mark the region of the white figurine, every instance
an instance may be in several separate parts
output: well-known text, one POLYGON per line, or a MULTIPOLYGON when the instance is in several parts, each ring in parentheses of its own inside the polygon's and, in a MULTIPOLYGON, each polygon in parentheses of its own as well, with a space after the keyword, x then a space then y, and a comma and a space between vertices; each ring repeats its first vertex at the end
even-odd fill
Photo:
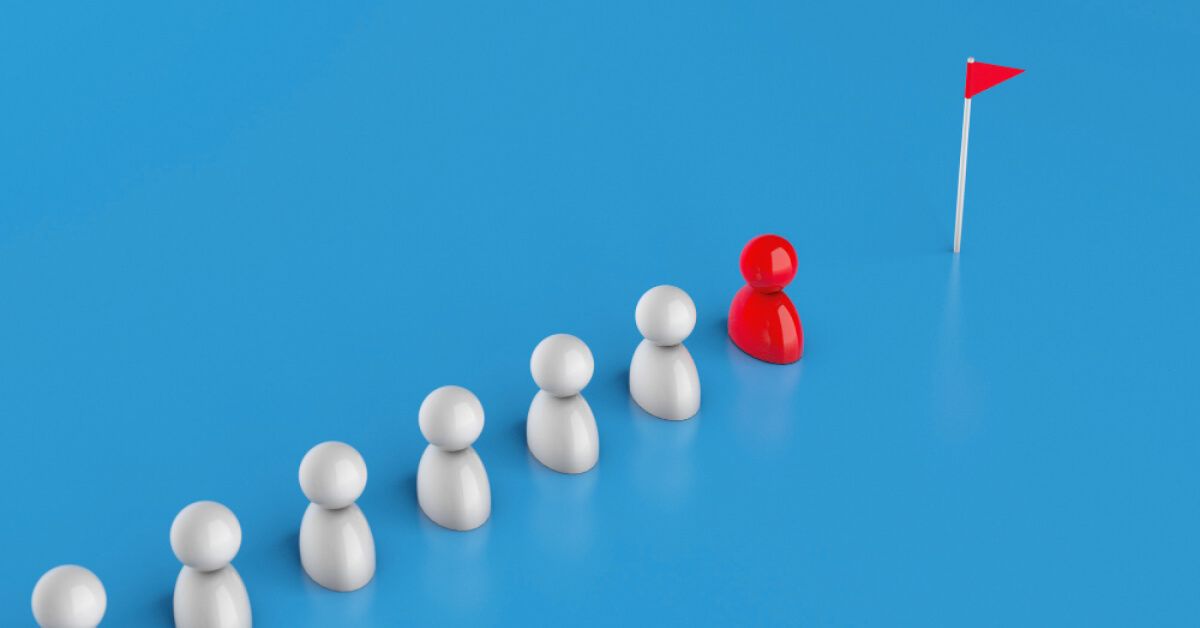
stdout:
POLYGON ((62 565, 49 570, 37 582, 32 593, 32 610, 36 621, 41 628, 96 628, 105 615, 107 599, 105 589, 97 576, 86 568, 75 565, 62 565))
POLYGON ((542 340, 534 350, 531 360, 531 373, 540 390, 534 398, 528 412, 526 430, 529 451, 544 465, 562 473, 583 473, 594 467, 598 460, 599 444, 596 422, 590 406, 580 393, 589 382, 594 370, 593 356, 585 343, 575 336, 564 334, 555 334, 542 340))
POLYGON ((374 576, 376 564, 376 554, 372 532, 367 520, 355 502, 364 490, 367 482, 367 467, 359 452, 345 443, 330 441, 315 445, 304 457, 299 468, 299 481, 303 492, 311 502, 301 522, 299 539, 301 563, 306 573, 321 586, 337 591, 353 591, 365 586, 374 576))
POLYGON ((672 420, 688 419, 698 412, 700 404, 700 384, 697 368, 690 353, 682 343, 694 329, 696 322, 696 307, 687 293, 675 286, 661 285, 648 290, 637 303, 635 314, 637 327, 645 339, 639 344, 632 358, 629 377, 630 393, 635 402, 648 413, 660 418, 672 420))
POLYGON ((234 514, 224 505, 210 501, 198 501, 184 508, 176 517, 171 527, 170 535, 171 547, 177 557, 184 565, 179 574, 174 589, 174 617, 177 628, 248 628, 252 626, 251 607, 244 583, 231 562, 239 550, 242 536, 240 525, 234 514))
POLYGON ((444 386, 429 393, 419 409, 419 428, 429 443, 420 460, 417 476, 417 497, 422 511, 435 523, 454 530, 465 531, 479 527, 489 518, 491 509, 490 485, 485 467, 472 445, 481 433, 484 425, 484 411, 477 397, 467 389, 457 386, 444 386))

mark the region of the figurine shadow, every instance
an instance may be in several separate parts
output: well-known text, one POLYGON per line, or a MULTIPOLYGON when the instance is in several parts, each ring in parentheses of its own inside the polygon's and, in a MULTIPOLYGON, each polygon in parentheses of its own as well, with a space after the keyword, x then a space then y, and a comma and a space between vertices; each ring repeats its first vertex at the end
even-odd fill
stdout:
POLYGON ((518 449, 519 452, 523 452, 527 446, 526 421, 526 417, 520 417, 518 420, 513 422, 510 428, 510 434, 512 442, 518 449))
POLYGON ((399 481, 398 491, 401 496, 405 498, 407 504, 415 504, 417 499, 417 491, 416 487, 417 479, 417 473, 413 471, 402 476, 399 481))
POLYGON ((303 571, 300 566, 299 539, 299 530, 289 533, 283 536, 280 541, 282 545, 281 550, 281 555, 286 557, 291 565, 295 568, 303 571))
POLYGON ((365 512, 369 522, 374 525, 377 517, 381 522, 386 519, 405 527, 415 525, 414 522, 420 514, 417 493, 417 474, 415 468, 400 475, 394 482, 390 484, 389 498, 382 504, 375 504, 376 508, 365 512))
POLYGON ((175 625, 173 602, 173 591, 161 594, 156 607, 156 613, 162 619, 163 625, 167 625, 171 626, 175 625))
POLYGON ((630 371, 628 367, 619 369, 614 376, 613 382, 622 392, 628 384, 630 371))

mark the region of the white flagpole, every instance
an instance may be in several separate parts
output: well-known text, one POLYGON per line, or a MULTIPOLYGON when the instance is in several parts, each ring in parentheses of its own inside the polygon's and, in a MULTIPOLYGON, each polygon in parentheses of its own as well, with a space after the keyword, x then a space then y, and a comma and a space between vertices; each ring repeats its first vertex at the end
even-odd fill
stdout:
MULTIPOLYGON (((956 255, 960 252, 966 172, 971 103, 971 98, 964 98, 963 121, 957 194, 956 215, 953 250, 956 255)), ((966 62, 974 63, 972 56, 966 62)))

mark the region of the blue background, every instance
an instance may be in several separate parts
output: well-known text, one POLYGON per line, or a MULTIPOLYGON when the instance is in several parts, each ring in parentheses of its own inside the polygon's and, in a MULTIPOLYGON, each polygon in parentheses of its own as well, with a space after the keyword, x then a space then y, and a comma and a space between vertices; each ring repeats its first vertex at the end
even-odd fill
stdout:
POLYGON ((443 2, 424 7, 360 3, 10 3, 0 21, 0 203, 0 418, 3 422, 0 625, 28 625, 30 592, 41 572, 64 561, 90 566, 108 587, 110 626, 167 626, 177 565, 166 535, 175 512, 194 499, 218 499, 238 513, 245 537, 238 559, 259 626, 683 623, 837 626, 1197 625, 1200 621, 1200 442, 1196 316, 1198 4, 1041 2, 858 3, 443 2), (371 475, 361 504, 378 539, 379 571, 371 586, 350 595, 323 591, 298 566, 299 459, 323 439, 346 440, 364 453, 371 475), (488 412, 478 449, 493 480, 493 518, 467 535, 440 530, 419 513, 413 488, 423 445, 415 414, 426 392, 450 382, 474 389, 488 412), (523 440, 523 416, 536 390, 527 368, 533 345, 555 331, 577 334, 594 349, 597 373, 585 393, 600 423, 600 465, 584 477, 561 477, 531 461, 523 440), (638 337, 632 311, 640 293, 659 282, 680 285, 696 299, 700 322, 688 342, 705 386, 701 415, 681 424, 653 420, 630 405, 624 377, 638 337), (758 364, 732 347, 722 331, 743 242, 760 232, 779 232, 794 241, 802 267, 789 291, 806 325, 806 354, 798 366, 758 364), (950 255, 965 56, 1029 71, 975 99, 963 254, 950 255))

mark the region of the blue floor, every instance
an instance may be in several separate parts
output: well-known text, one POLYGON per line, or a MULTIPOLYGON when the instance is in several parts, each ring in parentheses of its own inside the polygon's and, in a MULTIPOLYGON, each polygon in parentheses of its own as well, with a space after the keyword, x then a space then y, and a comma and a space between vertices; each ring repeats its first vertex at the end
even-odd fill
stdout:
POLYGON ((241 518, 245 540, 237 560, 260 627, 419 625, 1190 626, 1200 625, 1200 411, 1197 314, 1197 80, 1200 11, 1195 3, 755 3, 434 2, 427 8, 303 2, 276 9, 234 3, 28 3, 8 8, 0 22, 0 394, 5 505, 0 532, 0 626, 30 625, 29 595, 40 573, 61 562, 87 565, 106 583, 109 626, 167 626, 177 564, 167 538, 174 513, 194 499, 221 500, 241 518), (361 502, 379 545, 379 573, 366 590, 342 595, 319 589, 299 569, 296 534, 305 506, 296 471, 306 449, 327 438, 348 441, 364 454, 371 477, 361 502), (492 479, 494 515, 483 528, 465 535, 436 528, 416 508, 417 408, 427 391, 452 382, 475 390, 488 415, 477 449, 492 479), (523 416, 536 391, 527 364, 535 343, 553 332, 575 333, 592 347, 597 373, 585 392, 600 425, 601 462, 584 477, 562 477, 533 462, 523 443, 523 416), (683 424, 654 420, 631 406, 624 379, 638 340, 633 308, 642 291, 661 282, 682 286, 696 301, 700 322, 688 342, 704 385, 701 415, 683 424), (742 244, 763 231, 791 238, 801 265, 790 292, 806 328, 805 358, 793 367, 759 364, 732 347, 723 330, 742 244), (966 56, 1028 71, 974 99, 963 254, 950 254, 966 56))

